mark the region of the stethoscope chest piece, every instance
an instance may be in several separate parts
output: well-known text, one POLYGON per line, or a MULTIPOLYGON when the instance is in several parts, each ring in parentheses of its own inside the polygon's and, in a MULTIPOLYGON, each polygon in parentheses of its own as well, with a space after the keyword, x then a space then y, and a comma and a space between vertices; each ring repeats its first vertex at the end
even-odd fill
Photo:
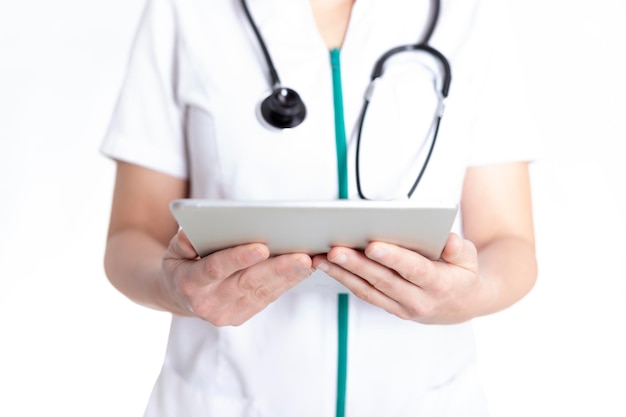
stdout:
POLYGON ((267 98, 262 101, 260 108, 263 119, 269 124, 274 127, 282 129, 291 128, 295 127, 302 123, 306 116, 306 107, 297 92, 289 88, 283 87, 276 87, 267 98))

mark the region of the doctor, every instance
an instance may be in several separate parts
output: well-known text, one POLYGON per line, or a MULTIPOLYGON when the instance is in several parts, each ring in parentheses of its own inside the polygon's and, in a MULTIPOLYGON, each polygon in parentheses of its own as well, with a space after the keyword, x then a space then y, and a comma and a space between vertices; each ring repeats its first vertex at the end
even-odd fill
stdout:
POLYGON ((519 99, 506 31, 494 2, 473 0, 276 0, 258 1, 226 0, 148 0, 138 29, 125 80, 102 151, 118 163, 105 260, 106 273, 114 286, 136 303, 172 313, 170 337, 163 367, 146 410, 146 416, 273 416, 484 416, 488 413, 477 376, 471 319, 503 310, 523 297, 535 283, 536 271, 528 166, 536 151, 513 104, 519 99), (341 198, 408 198, 419 200, 455 200, 461 202, 460 216, 437 263, 404 248, 373 241, 363 253, 342 246, 313 258, 300 253, 271 257, 262 243, 233 247, 200 259, 168 211, 169 201, 184 197, 249 200, 325 200, 341 198), (369 87, 377 67, 383 74, 369 87))

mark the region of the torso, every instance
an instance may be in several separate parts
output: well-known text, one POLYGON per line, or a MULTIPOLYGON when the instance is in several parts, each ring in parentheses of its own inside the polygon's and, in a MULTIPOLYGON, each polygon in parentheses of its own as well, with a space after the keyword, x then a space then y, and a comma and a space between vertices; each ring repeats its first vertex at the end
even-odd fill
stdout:
MULTIPOLYGON (((300 92, 308 108, 307 119, 292 132, 274 132, 258 122, 255 112, 269 87, 266 67, 256 42, 235 1, 176 0, 177 54, 177 100, 185 109, 185 141, 182 152, 189 156, 188 166, 192 197, 241 200, 328 200, 337 198, 337 173, 332 73, 328 49, 341 48, 343 106, 347 131, 349 190, 354 194, 354 131, 372 68, 377 58, 389 48, 418 40, 429 14, 429 1, 347 0, 272 0, 250 3, 250 9, 265 39, 283 84, 300 92), (246 70, 245 78, 233 69, 234 64, 246 70)), ((261 416, 308 416, 333 415, 335 406, 337 303, 335 282, 319 272, 240 327, 216 328, 200 320, 174 317, 166 361, 154 392, 147 416, 163 416, 162 405, 167 404, 180 415, 261 416)), ((455 397, 458 390, 474 390, 472 326, 423 326, 403 321, 352 297, 350 301, 349 406, 355 416, 425 414, 448 403, 439 398, 455 397), (378 380, 396 381, 383 387, 373 382, 378 380)), ((445 124, 428 172, 415 197, 434 200, 446 200, 459 196, 464 168, 462 158, 465 140, 452 129, 464 129, 453 104, 445 109, 450 122, 445 124)), ((390 164, 383 161, 367 181, 369 185, 383 174, 412 181, 413 175, 395 175, 390 164)), ((445 53, 453 48, 464 34, 453 20, 454 31, 443 30, 445 53)), ((482 409, 482 404, 454 403, 457 416, 465 409, 482 409)), ((406 64, 400 63, 392 68, 402 74, 406 64)), ((398 179, 399 191, 409 189, 398 179)), ((389 132, 380 140, 391 141, 389 132)), ((426 87, 433 90, 428 77, 426 87)))

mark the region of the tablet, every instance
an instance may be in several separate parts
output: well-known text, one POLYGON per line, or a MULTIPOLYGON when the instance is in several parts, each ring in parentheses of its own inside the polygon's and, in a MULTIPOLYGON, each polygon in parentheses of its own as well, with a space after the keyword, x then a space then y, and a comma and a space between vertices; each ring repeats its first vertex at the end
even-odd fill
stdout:
POLYGON ((267 245, 272 255, 300 252, 313 255, 328 252, 333 245, 364 249, 369 242, 382 241, 395 244, 416 251, 433 260, 439 259, 455 219, 458 207, 455 203, 429 203, 408 201, 383 201, 351 200, 272 202, 193 199, 179 199, 171 202, 170 207, 172 213, 200 256, 205 256, 218 250, 243 244, 259 242, 267 245))

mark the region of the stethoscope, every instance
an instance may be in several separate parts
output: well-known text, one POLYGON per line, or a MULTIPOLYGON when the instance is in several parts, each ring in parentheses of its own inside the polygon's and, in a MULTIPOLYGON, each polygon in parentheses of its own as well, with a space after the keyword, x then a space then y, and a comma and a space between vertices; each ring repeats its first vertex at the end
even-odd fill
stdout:
MULTIPOLYGON (((416 179, 406 196, 410 198, 421 179, 430 160, 436 141, 443 112, 445 99, 448 95, 451 82, 451 68, 449 62, 443 54, 428 44, 439 20, 440 10, 440 0, 431 0, 432 5, 431 14, 427 28, 422 40, 415 44, 402 45, 389 50, 379 57, 372 71, 364 99, 364 103, 360 113, 356 145, 356 183, 359 196, 363 199, 367 199, 362 190, 360 178, 360 153, 361 135, 365 118, 375 86, 377 80, 383 76, 386 62, 395 55, 408 52, 422 52, 428 54, 438 62, 441 74, 441 82, 437 92, 438 100, 438 108, 435 114, 431 130, 433 136, 425 159, 416 179)), ((260 113, 263 119, 269 126, 279 129, 288 129, 296 127, 304 121, 307 111, 304 103, 300 96, 295 90, 283 86, 281 82, 266 45, 248 8, 245 0, 240 1, 247 19, 252 28, 260 46, 268 67, 271 79, 271 94, 260 103, 260 113)))

